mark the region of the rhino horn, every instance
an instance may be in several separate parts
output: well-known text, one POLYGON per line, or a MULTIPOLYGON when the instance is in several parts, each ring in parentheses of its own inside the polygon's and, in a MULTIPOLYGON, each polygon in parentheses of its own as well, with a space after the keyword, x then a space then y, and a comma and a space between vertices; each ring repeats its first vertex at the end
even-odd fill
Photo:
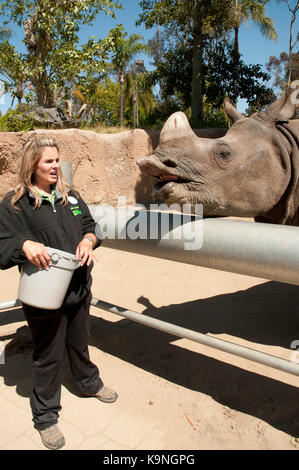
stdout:
POLYGON ((224 105, 224 110, 228 118, 233 122, 235 122, 240 119, 244 117, 241 113, 237 111, 237 110, 231 103, 229 98, 227 96, 224 100, 223 107, 224 105))
POLYGON ((160 140, 166 140, 169 138, 173 138, 174 134, 181 133, 184 135, 192 134, 193 136, 195 135, 191 128, 186 115, 182 112, 176 112, 169 117, 163 127, 161 131, 160 140))
POLYGON ((292 84, 288 89, 286 93, 285 93, 277 100, 269 106, 264 112, 260 112, 258 115, 264 119, 276 122, 281 121, 281 122, 285 121, 285 122, 294 117, 296 110, 296 102, 298 102, 298 95, 299 89, 296 90, 296 85, 292 86, 292 84))

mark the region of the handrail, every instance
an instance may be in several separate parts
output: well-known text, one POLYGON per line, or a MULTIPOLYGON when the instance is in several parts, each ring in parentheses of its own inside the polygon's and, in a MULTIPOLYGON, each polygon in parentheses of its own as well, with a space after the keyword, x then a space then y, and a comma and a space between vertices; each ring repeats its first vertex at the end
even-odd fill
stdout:
MULTIPOLYGON (((239 357, 268 366, 293 375, 299 376, 299 365, 295 362, 290 361, 249 348, 205 334, 188 329, 130 310, 114 305, 96 298, 92 298, 91 303, 92 306, 126 318, 130 320, 138 323, 178 337, 183 338, 214 348, 239 357)), ((0 303, 0 310, 16 307, 21 305, 20 301, 17 299, 12 301, 0 303)))
POLYGON ((277 225, 244 221, 212 218, 202 220, 198 218, 180 224, 181 214, 163 212, 158 214, 160 218, 155 220, 162 226, 151 228, 153 213, 148 211, 109 209, 108 213, 104 206, 89 206, 94 218, 101 226, 104 220, 108 236, 103 239, 103 246, 133 253, 231 272, 290 284, 299 285, 299 227, 277 225), (147 229, 146 237, 133 239, 126 235, 131 225, 137 225, 138 216, 147 229), (197 239, 193 248, 191 240, 192 233, 196 233, 197 239), (166 215, 169 219, 163 230, 162 218, 166 215), (159 238, 150 238, 151 233, 159 233, 159 238))
MULTIPOLYGON (((111 235, 103 239, 103 245, 107 247, 158 258, 165 259, 227 271, 282 282, 299 285, 299 228, 295 227, 237 221, 233 220, 210 219, 200 220, 196 218, 180 224, 180 214, 169 213, 170 228, 162 233, 159 228, 159 238, 146 237, 133 239, 127 236, 130 223, 136 224, 136 220, 140 216, 140 212, 134 209, 130 211, 121 212, 110 207, 108 214, 106 206, 88 206, 96 222, 102 223, 104 215, 107 231, 111 235), (199 233, 195 231, 200 231, 202 240, 197 236, 197 245, 194 249, 186 249, 186 242, 190 248, 190 233, 199 233), (183 228, 188 229, 184 234, 183 228)), ((176 336, 188 339, 295 375, 299 376, 299 365, 293 361, 289 361, 204 334, 190 330, 116 306, 98 299, 92 298, 91 305, 125 317, 131 320, 176 336)), ((156 229, 151 231, 151 213, 142 211, 143 223, 147 223, 147 234, 156 233, 156 229)), ((0 303, 0 310, 21 306, 21 302, 17 299, 9 302, 0 303)))

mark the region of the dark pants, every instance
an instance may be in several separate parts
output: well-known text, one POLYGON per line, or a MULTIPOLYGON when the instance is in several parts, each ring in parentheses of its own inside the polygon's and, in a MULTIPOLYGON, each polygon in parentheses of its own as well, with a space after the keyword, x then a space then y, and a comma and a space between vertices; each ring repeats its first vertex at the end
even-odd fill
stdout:
POLYGON ((34 344, 33 357, 33 394, 31 398, 31 405, 34 425, 40 429, 44 429, 56 423, 61 409, 60 403, 61 391, 61 377, 64 353, 64 347, 66 346, 70 365, 74 381, 82 395, 88 395, 96 393, 102 388, 103 384, 97 367, 90 361, 88 349, 89 329, 89 309, 91 297, 90 295, 81 303, 70 307, 57 310, 45 310, 23 305, 24 314, 32 334, 34 344))

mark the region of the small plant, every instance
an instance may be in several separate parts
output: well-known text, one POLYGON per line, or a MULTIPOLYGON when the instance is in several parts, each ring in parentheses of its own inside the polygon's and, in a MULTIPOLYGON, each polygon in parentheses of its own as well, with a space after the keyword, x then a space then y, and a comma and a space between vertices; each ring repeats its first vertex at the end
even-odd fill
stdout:
POLYGON ((27 132, 34 129, 34 121, 32 117, 27 116, 22 112, 18 110, 13 110, 9 109, 5 115, 0 117, 0 131, 5 132, 21 132, 19 131, 27 132))

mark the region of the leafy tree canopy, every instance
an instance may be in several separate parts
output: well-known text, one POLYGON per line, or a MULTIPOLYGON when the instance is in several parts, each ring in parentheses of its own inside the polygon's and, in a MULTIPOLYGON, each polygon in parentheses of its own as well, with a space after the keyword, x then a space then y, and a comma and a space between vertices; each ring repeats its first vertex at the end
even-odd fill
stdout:
POLYGON ((24 25, 25 38, 24 42, 29 53, 25 59, 29 65, 31 81, 35 88, 39 105, 53 107, 53 87, 68 85, 81 74, 93 70, 98 72, 103 71, 108 54, 118 38, 124 33, 120 25, 110 31, 107 38, 98 40, 94 37, 90 38, 87 43, 80 47, 78 34, 81 24, 91 24, 97 15, 101 12, 114 16, 114 8, 120 8, 118 0, 17 0, 4 0, 0 7, 0 14, 4 15, 20 26, 24 25))
POLYGON ((144 23, 146 28, 150 28, 157 24, 166 27, 170 31, 175 32, 179 31, 184 33, 188 30, 191 31, 195 4, 197 4, 203 20, 203 33, 207 34, 216 29, 222 32, 234 26, 236 21, 232 17, 232 11, 234 11, 235 0, 146 0, 142 0, 138 3, 143 10, 136 23, 137 25, 144 23))
POLYGON ((240 24, 250 18, 259 25, 263 34, 275 39, 276 35, 272 19, 265 15, 265 7, 269 0, 140 0, 139 5, 143 9, 136 24, 144 23, 147 28, 158 25, 158 40, 150 44, 154 54, 155 63, 157 67, 155 78, 162 87, 162 93, 165 98, 171 89, 176 90, 178 98, 186 104, 191 104, 192 111, 191 116, 192 120, 201 119, 203 115, 203 104, 205 99, 218 102, 218 97, 228 91, 234 101, 239 97, 248 97, 250 102, 256 100, 259 93, 269 93, 257 81, 266 79, 258 66, 247 66, 241 59, 238 42, 238 31, 240 24), (168 36, 174 38, 175 46, 162 57, 163 35, 165 31, 168 36), (229 32, 234 30, 235 39, 234 44, 234 51, 227 45, 225 51, 218 53, 222 44, 227 44, 226 38, 229 32), (213 61, 218 64, 219 70, 213 67, 213 61), (214 41, 215 46, 211 49, 210 44, 214 41), (160 25, 163 29, 162 35, 159 29, 160 25), (226 63, 221 60, 225 58, 226 63))
MULTIPOLYGON (((207 101, 217 107, 221 106, 225 96, 230 96, 233 100, 235 89, 234 77, 235 73, 238 75, 237 91, 239 97, 247 99, 250 106, 258 102, 263 106, 269 102, 273 96, 271 91, 264 83, 270 78, 269 74, 262 71, 260 65, 247 65, 240 58, 238 62, 237 68, 233 67, 234 61, 234 53, 233 46, 224 40, 218 42, 206 40, 206 48, 203 67, 203 74, 205 78, 203 85, 203 91, 207 101)), ((156 70, 148 73, 146 79, 148 83, 153 85, 159 82, 161 89, 162 100, 175 95, 182 108, 186 110, 191 104, 191 99, 192 85, 191 81, 192 73, 192 42, 183 43, 179 43, 172 49, 166 50, 163 55, 160 62, 157 66, 156 70)))
POLYGON ((3 41, 5 42, 0 43, 0 72, 2 76, 2 81, 4 84, 5 92, 10 92, 13 98, 17 98, 20 104, 24 94, 24 88, 29 76, 29 72, 28 67, 24 58, 22 54, 18 54, 14 46, 10 45, 8 41, 3 41))
POLYGON ((266 65, 267 70, 274 75, 274 86, 283 91, 287 86, 289 74, 289 68, 291 64, 291 70, 290 77, 291 81, 298 79, 299 75, 299 51, 292 53, 290 61, 289 56, 286 52, 282 52, 279 57, 273 56, 270 57, 266 65))

